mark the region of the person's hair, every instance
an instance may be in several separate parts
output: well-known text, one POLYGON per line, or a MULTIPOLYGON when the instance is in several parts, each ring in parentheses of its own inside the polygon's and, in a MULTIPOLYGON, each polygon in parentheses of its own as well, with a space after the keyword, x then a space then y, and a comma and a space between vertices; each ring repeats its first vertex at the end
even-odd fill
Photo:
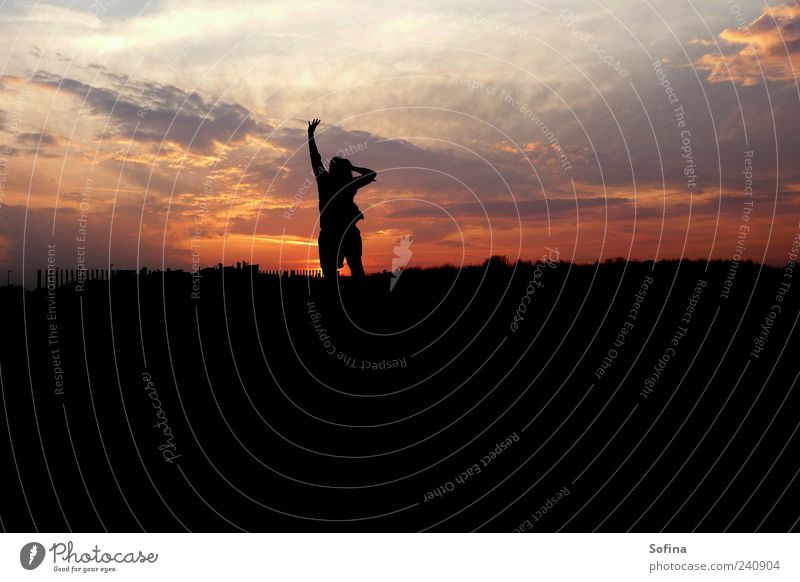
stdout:
POLYGON ((352 178, 352 164, 348 159, 335 156, 329 161, 329 170, 330 174, 336 177, 347 178, 352 178))

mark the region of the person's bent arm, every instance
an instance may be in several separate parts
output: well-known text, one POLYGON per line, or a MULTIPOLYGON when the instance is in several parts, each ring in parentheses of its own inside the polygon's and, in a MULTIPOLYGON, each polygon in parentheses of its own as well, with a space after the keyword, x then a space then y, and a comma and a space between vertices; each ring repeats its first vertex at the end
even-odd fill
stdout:
POLYGON ((320 122, 319 118, 308 122, 308 141, 312 167, 315 177, 320 175, 325 172, 321 157, 316 144, 314 134, 316 128, 320 122))
POLYGON ((372 170, 365 168, 352 166, 351 170, 360 174, 362 174, 354 180, 354 182, 358 188, 365 186, 372 182, 376 180, 376 172, 372 170))

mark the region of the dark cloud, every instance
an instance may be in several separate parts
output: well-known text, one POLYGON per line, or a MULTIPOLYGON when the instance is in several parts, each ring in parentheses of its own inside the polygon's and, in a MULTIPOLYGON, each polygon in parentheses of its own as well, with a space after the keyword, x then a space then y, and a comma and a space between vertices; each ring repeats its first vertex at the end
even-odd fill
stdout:
POLYGON ((486 216, 490 218, 525 216, 546 216, 548 212, 552 214, 561 213, 575 213, 584 210, 607 207, 627 206, 633 201, 623 198, 587 198, 575 200, 558 198, 549 200, 519 201, 515 203, 511 201, 488 201, 481 203, 468 203, 443 205, 443 210, 429 205, 414 206, 389 213, 389 218, 437 218, 446 217, 445 211, 455 217, 472 216, 486 216))
POLYGON ((101 75, 111 81, 117 86, 123 85, 129 82, 130 78, 127 74, 119 74, 115 73, 105 66, 97 63, 90 63, 84 66, 76 65, 87 70, 99 71, 101 75))
POLYGON ((253 119, 249 110, 239 104, 208 100, 195 92, 188 92, 174 86, 150 82, 128 82, 122 91, 115 91, 102 87, 90 85, 78 80, 59 76, 44 72, 37 72, 32 79, 36 83, 74 95, 85 101, 85 106, 93 114, 108 118, 110 136, 148 143, 172 142, 185 149, 205 154, 213 153, 216 145, 224 143, 239 144, 252 135, 262 136, 272 128, 253 119))
POLYGON ((17 140, 21 143, 33 146, 41 146, 58 145, 58 138, 52 134, 45 132, 34 132, 32 133, 21 133, 17 136, 17 140))

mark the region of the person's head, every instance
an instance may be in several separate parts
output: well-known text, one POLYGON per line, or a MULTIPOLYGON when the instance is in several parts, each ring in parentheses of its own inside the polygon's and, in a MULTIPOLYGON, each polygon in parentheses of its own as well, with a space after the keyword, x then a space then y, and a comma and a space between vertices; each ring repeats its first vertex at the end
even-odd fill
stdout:
POLYGON ((339 178, 352 178, 352 163, 347 159, 336 156, 331 159, 329 163, 329 173, 333 176, 339 178))

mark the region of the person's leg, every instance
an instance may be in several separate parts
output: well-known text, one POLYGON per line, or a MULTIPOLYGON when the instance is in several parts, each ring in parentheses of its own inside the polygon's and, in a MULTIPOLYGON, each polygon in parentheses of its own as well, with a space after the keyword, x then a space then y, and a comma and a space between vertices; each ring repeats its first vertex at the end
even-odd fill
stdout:
POLYGON ((338 241, 331 237, 329 233, 321 230, 318 239, 318 246, 320 265, 323 275, 326 280, 332 281, 336 279, 338 273, 337 266, 337 258, 336 254, 338 241))
POLYGON ((365 273, 362 261, 362 240, 360 232, 357 227, 353 226, 348 231, 343 245, 345 247, 345 257, 352 276, 355 280, 360 281, 364 279, 365 273))
POLYGON ((361 280, 365 277, 365 273, 364 268, 362 262, 361 256, 356 257, 351 257, 347 259, 347 261, 351 274, 354 279, 361 280))

